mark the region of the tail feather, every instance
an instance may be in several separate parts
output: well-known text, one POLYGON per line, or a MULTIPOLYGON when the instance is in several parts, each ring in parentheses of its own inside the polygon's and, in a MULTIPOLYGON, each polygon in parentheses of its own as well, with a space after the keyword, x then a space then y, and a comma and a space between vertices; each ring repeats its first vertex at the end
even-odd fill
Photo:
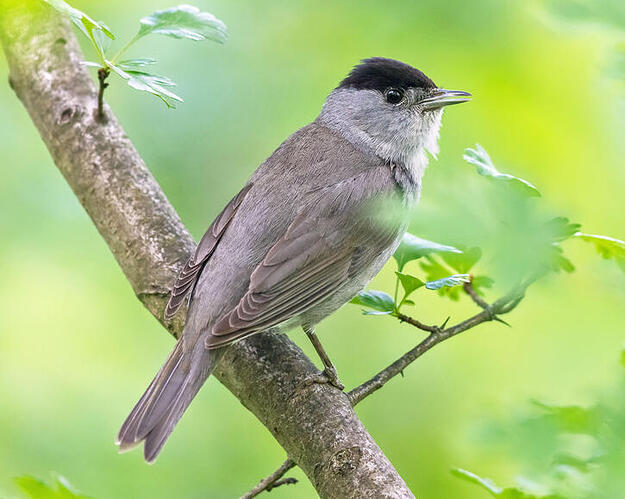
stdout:
POLYGON ((153 463, 177 423, 213 369, 221 355, 217 350, 207 351, 201 344, 199 354, 193 355, 193 351, 186 353, 180 340, 167 360, 123 424, 116 440, 121 452, 127 451, 145 441, 144 453, 146 461, 153 463))

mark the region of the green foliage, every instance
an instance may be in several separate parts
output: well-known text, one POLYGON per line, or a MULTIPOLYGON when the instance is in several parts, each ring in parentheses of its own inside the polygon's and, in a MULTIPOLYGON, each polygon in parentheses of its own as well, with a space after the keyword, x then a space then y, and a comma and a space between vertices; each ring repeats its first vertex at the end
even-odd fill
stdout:
POLYGON ((373 309, 373 311, 362 311, 366 315, 385 315, 393 313, 395 310, 395 302, 391 296, 384 292, 375 290, 370 290, 368 291, 364 291, 360 293, 350 301, 350 303, 360 305, 373 309))
POLYGON ((445 253, 441 254, 442 259, 453 269, 459 273, 468 273, 480 259, 482 255, 482 250, 478 247, 471 247, 473 248, 463 249, 458 253, 445 253))
POLYGON ((106 56, 111 42, 115 37, 108 27, 101 23, 96 22, 84 13, 72 7, 62 0, 44 0, 61 13, 68 16, 90 40, 99 58, 99 62, 85 61, 84 65, 104 69, 107 75, 112 72, 127 82, 129 86, 137 90, 144 91, 156 96, 166 104, 168 108, 175 108, 175 101, 183 102, 182 98, 168 89, 176 84, 169 78, 145 71, 145 67, 156 63, 156 59, 143 57, 118 61, 129 48, 140 39, 151 34, 158 34, 178 39, 184 38, 196 41, 210 40, 220 43, 226 42, 227 29, 224 23, 208 12, 202 12, 196 7, 183 5, 155 12, 141 19, 139 31, 111 60, 106 56))
MULTIPOLYGON (((436 282, 445 279, 453 273, 438 260, 432 256, 426 258, 420 262, 420 266, 425 274, 425 279, 429 282, 436 282)), ((460 289, 456 287, 442 286, 437 289, 440 296, 445 296, 449 298, 453 301, 457 301, 460 296, 460 289)))
POLYGON ((508 174, 499 172, 494 165, 489 155, 481 145, 477 144, 475 149, 467 148, 463 157, 468 162, 477 166, 477 171, 480 175, 488 177, 492 179, 503 181, 513 186, 518 189, 524 194, 528 196, 540 197, 540 193, 532 184, 525 180, 508 174))
POLYGON ((420 238, 410 233, 405 233, 399 246, 393 256, 397 263, 399 272, 402 272, 407 263, 428 255, 438 253, 444 254, 447 253, 462 253, 459 249, 452 246, 440 244, 435 242, 420 238))
POLYGON ((80 493, 61 475, 56 475, 51 484, 30 476, 23 476, 15 479, 16 485, 24 492, 26 496, 32 499, 90 499, 89 497, 80 493))
POLYGON ((91 42, 99 56, 103 64, 105 64, 104 53, 108 43, 103 40, 107 38, 111 40, 116 38, 113 34, 104 24, 95 21, 85 13, 72 7, 62 0, 43 0, 61 13, 69 17, 72 21, 91 42))
POLYGON ((470 274, 457 274, 425 283, 425 287, 430 290, 438 290, 444 287, 453 287, 461 285, 464 283, 470 283, 470 274))
POLYGON ((211 40, 220 43, 224 43, 227 37, 227 29, 224 23, 208 12, 201 12, 198 8, 188 5, 180 5, 180 6, 156 12, 149 16, 142 18, 140 22, 141 26, 134 40, 150 34, 159 34, 175 38, 185 38, 196 41, 211 40))
MULTIPOLYGON (((466 149, 464 160, 477 166, 477 173, 515 188, 521 194, 510 207, 501 207, 501 213, 514 213, 514 208, 520 208, 526 217, 518 219, 512 218, 502 220, 502 226, 506 228, 506 233, 500 236, 508 241, 501 247, 499 256, 510 268, 514 262, 520 271, 514 278, 515 285, 526 280, 532 282, 548 272, 574 272, 575 266, 565 255, 561 243, 574 237, 593 243, 600 254, 605 258, 613 258, 625 271, 625 242, 609 237, 579 233, 581 226, 562 216, 547 218, 535 209, 532 200, 540 196, 538 190, 531 184, 523 179, 499 172, 485 149, 478 144, 475 149, 466 149)), ((474 290, 481 295, 494 284, 494 279, 482 273, 476 275, 474 268, 482 260, 483 252, 479 246, 445 245, 406 233, 394 255, 397 267, 394 297, 380 291, 369 291, 351 302, 373 308, 369 315, 388 315, 397 316, 402 306, 414 303, 408 298, 420 287, 432 290, 455 301, 461 297, 461 284, 470 282, 474 290), (424 278, 406 273, 404 269, 408 263, 417 260, 424 274, 424 278), (400 284, 403 291, 403 298, 399 301, 398 294, 400 284)))
POLYGON ((606 236, 586 234, 582 233, 576 233, 574 237, 583 241, 592 243, 599 254, 606 259, 613 259, 625 273, 625 241, 606 236))
POLYGON ((503 488, 499 487, 490 479, 481 477, 473 473, 459 468, 450 470, 455 477, 473 484, 477 485, 481 488, 489 493, 493 497, 501 499, 565 499, 561 496, 552 494, 546 495, 538 495, 524 491, 520 488, 515 487, 509 488, 503 488))
POLYGON ((395 273, 401 284, 404 291, 404 297, 402 301, 405 302, 409 295, 413 292, 426 284, 425 282, 411 275, 406 274, 399 272, 395 272, 395 273))
POLYGON ((561 242, 570 238, 578 232, 582 225, 575 223, 571 223, 567 217, 555 217, 545 224, 547 230, 551 236, 553 242, 561 242))
POLYGON ((173 101, 183 102, 183 99, 166 88, 175 86, 175 83, 166 77, 160 76, 142 71, 131 70, 125 71, 119 67, 109 63, 109 67, 113 70, 113 72, 128 82, 128 85, 135 89, 148 92, 158 97, 170 108, 175 108, 173 101))
POLYGON ((531 475, 532 479, 522 478, 519 482, 539 484, 532 488, 541 489, 549 497, 564 497, 568 499, 597 499, 620 497, 625 487, 625 476, 622 472, 625 467, 625 384, 623 368, 625 364, 624 355, 621 351, 619 382, 605 390, 595 403, 587 406, 573 405, 556 405, 534 400, 529 411, 506 422, 488 422, 488 433, 495 436, 489 444, 488 452, 492 454, 494 446, 505 453, 509 461, 519 461, 525 470, 524 475, 531 475))

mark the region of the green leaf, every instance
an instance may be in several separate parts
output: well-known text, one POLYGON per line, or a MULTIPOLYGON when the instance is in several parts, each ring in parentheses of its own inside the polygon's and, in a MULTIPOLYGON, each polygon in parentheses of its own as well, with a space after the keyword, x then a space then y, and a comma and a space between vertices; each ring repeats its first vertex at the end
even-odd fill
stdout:
POLYGON ((620 362, 623 367, 625 367, 625 347, 621 349, 620 362))
POLYGON ((395 273, 399 279, 403 289, 404 289, 404 297, 402 301, 405 302, 406 298, 413 292, 421 287, 425 285, 425 282, 411 275, 400 273, 402 272, 395 272, 395 273))
POLYGON ((504 488, 499 487, 490 479, 481 477, 464 469, 457 468, 450 471, 454 476, 472 484, 479 486, 482 489, 487 492, 493 497, 500 499, 566 499, 563 497, 555 494, 543 495, 537 495, 533 493, 526 492, 516 487, 502 489, 504 488))
POLYGON ((442 259, 452 268, 459 273, 468 273, 471 269, 480 259, 482 255, 482 250, 478 247, 474 247, 467 249, 463 248, 461 253, 445 253, 441 254, 442 259))
POLYGON ((533 400, 534 405, 541 409, 544 414, 542 417, 547 419, 563 431, 568 433, 577 434, 593 434, 602 423, 602 419, 596 407, 591 407, 587 408, 573 405, 569 406, 561 406, 551 405, 537 400, 533 400))
POLYGON ((81 61, 80 64, 85 66, 98 68, 102 68, 103 65, 100 63, 95 62, 91 61, 81 61))
POLYGON ((526 196, 540 197, 539 191, 529 182, 523 179, 504 173, 499 172, 494 165, 490 157, 484 148, 477 143, 475 149, 467 148, 463 157, 466 161, 477 166, 477 172, 481 175, 494 179, 504 181, 520 189, 526 196))
POLYGON ((350 301, 350 303, 367 307, 377 311, 375 312, 365 312, 366 315, 383 315, 392 313, 395 309, 395 304, 393 298, 385 292, 374 290, 368 290, 360 293, 350 301))
POLYGON ((546 263, 548 266, 548 270, 550 270, 557 273, 563 270, 568 273, 574 272, 575 268, 571 261, 566 258, 563 254, 563 250, 560 246, 554 243, 548 248, 548 254, 547 252, 548 259, 546 263))
POLYGON ((163 87, 173 87, 176 83, 165 77, 151 74, 141 71, 134 71, 130 70, 126 71, 119 67, 114 65, 109 62, 109 67, 118 75, 127 81, 130 86, 135 89, 148 92, 158 97, 170 108, 175 108, 175 101, 183 102, 182 98, 163 87))
POLYGON ((134 40, 150 34, 159 34, 179 39, 185 38, 197 41, 211 40, 222 43, 227 39, 227 29, 224 23, 208 12, 201 12, 198 8, 188 5, 181 5, 172 8, 155 12, 149 16, 142 18, 140 22, 141 26, 134 40))
POLYGON ((494 280, 487 276, 481 275, 479 276, 473 276, 472 285, 476 292, 483 295, 482 291, 484 288, 488 289, 492 288, 493 284, 494 284, 494 280))
POLYGON ((137 70, 146 66, 155 64, 157 61, 153 58, 137 58, 133 59, 128 59, 117 63, 118 67, 125 71, 137 70))
POLYGON ((16 485, 29 497, 33 499, 89 499, 89 497, 84 495, 79 492, 63 477, 59 475, 55 477, 52 485, 31 476, 23 476, 15 479, 16 485))
MULTIPOLYGON (((432 255, 428 255, 419 263, 425 274, 426 281, 433 281, 447 277, 450 275, 451 271, 436 260, 432 255)), ((450 288, 448 287, 443 287, 438 290, 438 294, 442 296, 446 296, 453 301, 459 300, 460 296, 459 288, 455 287, 450 288)))
POLYGON ((405 233, 399 246, 393 256, 397 263, 399 272, 402 272, 405 265, 409 262, 430 254, 437 253, 461 253, 461 250, 452 246, 444 245, 435 242, 420 238, 407 232, 405 233))
POLYGON ((425 283, 425 287, 430 290, 438 290, 444 287, 452 287, 460 285, 470 282, 470 274, 457 274, 451 276, 435 280, 436 281, 429 281, 425 283))
POLYGON ((567 217, 556 217, 545 224, 548 232, 551 236, 553 241, 560 242, 570 238, 578 232, 581 227, 581 224, 571 223, 567 217))
POLYGON ((477 485, 484 490, 490 493, 494 497, 500 497, 503 490, 495 484, 492 480, 487 478, 483 478, 473 473, 460 468, 456 468, 451 470, 452 475, 463 480, 473 484, 477 485))
POLYGON ((611 237, 599 235, 586 234, 579 232, 573 235, 574 237, 593 244, 597 252, 605 259, 614 259, 621 269, 625 272, 625 241, 619 240, 611 237))
POLYGON ((61 13, 70 17, 72 21, 89 39, 100 56, 104 66, 104 53, 109 42, 104 42, 104 36, 112 40, 116 38, 106 25, 95 21, 83 12, 72 7, 63 0, 43 0, 61 13))

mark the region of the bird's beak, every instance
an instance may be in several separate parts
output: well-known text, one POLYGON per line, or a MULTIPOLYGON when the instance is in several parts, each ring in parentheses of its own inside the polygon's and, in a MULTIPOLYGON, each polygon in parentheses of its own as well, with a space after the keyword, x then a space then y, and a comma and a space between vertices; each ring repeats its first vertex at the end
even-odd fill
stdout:
POLYGON ((419 103, 424 110, 435 110, 449 105, 463 103, 471 100, 471 94, 467 92, 463 91, 440 89, 436 89, 430 96, 425 99, 420 101, 419 103))

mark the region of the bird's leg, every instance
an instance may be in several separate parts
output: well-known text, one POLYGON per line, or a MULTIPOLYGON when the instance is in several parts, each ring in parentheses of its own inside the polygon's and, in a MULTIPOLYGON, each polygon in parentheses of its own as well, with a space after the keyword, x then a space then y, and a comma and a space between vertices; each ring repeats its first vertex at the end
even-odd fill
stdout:
POLYGON ((311 342, 312 343, 324 366, 324 371, 306 379, 305 384, 309 385, 313 383, 329 383, 340 390, 344 390, 344 386, 340 381, 335 367, 331 361, 317 336, 313 327, 305 325, 303 329, 311 342))

